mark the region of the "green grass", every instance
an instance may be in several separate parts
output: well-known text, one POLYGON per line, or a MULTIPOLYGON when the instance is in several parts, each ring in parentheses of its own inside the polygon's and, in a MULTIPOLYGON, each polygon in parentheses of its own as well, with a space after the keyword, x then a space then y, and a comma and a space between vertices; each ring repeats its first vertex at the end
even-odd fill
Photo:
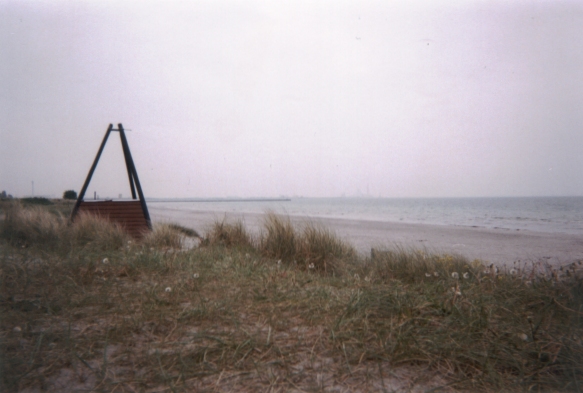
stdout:
POLYGON ((174 225, 156 225, 152 234, 139 241, 130 238, 113 225, 89 217, 78 225, 67 225, 67 216, 30 206, 4 206, 0 248, 0 390, 174 391, 448 391, 579 391, 583 389, 583 283, 576 275, 580 265, 561 271, 539 263, 497 273, 479 261, 468 261, 461 257, 398 249, 374 252, 370 258, 361 256, 328 229, 309 224, 293 227, 288 218, 267 214, 261 235, 251 237, 241 222, 218 221, 203 235, 200 247, 184 250, 185 231, 174 225))

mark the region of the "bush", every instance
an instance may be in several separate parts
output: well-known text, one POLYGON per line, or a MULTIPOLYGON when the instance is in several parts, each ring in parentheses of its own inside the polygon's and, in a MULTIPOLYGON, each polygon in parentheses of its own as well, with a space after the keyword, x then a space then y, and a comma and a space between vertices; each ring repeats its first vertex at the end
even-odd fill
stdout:
POLYGON ((50 205, 54 204, 48 199, 43 197, 33 197, 31 198, 23 198, 22 197, 21 202, 28 205, 50 205))
POLYGON ((63 195, 63 199, 74 200, 76 200, 78 196, 76 191, 72 190, 66 190, 63 195))

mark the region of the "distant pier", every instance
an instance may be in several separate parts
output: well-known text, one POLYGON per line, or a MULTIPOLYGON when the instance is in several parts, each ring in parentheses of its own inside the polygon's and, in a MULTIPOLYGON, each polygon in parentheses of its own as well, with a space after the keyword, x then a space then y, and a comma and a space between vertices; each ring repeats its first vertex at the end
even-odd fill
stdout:
POLYGON ((165 202, 163 203, 174 202, 236 202, 290 202, 292 198, 213 198, 195 199, 191 198, 185 199, 159 199, 155 198, 151 199, 147 198, 147 203, 165 202))

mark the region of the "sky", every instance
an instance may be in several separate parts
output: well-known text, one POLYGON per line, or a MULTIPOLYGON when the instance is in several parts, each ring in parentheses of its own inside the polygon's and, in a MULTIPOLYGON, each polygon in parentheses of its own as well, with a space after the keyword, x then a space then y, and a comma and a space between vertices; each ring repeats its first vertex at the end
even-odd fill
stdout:
MULTIPOLYGON (((61 196, 66 189, 80 191, 109 123, 123 123, 145 197, 336 197, 341 196, 418 197, 583 196, 583 2, 558 0, 450 1, 319 1, 151 1, 0 0, 0 189, 15 196, 61 196)), ((86 196, 115 197, 131 194, 118 133, 111 134, 86 196)))

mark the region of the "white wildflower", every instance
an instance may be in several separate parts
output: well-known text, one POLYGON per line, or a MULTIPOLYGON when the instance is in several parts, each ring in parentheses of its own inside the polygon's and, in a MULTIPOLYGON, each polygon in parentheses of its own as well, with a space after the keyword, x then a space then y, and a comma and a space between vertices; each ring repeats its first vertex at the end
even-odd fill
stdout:
POLYGON ((365 276, 365 280, 366 282, 370 282, 371 281, 371 277, 367 276, 365 276))
POLYGON ((463 278, 465 279, 469 279, 470 276, 468 272, 464 272, 466 273, 463 273, 463 278))
POLYGON ((451 289, 454 294, 458 296, 461 296, 462 294, 460 289, 455 287, 452 287, 451 289))
POLYGON ((171 287, 166 287, 165 291, 167 292, 171 292, 172 291, 171 287))
POLYGON ((103 264, 108 264, 109 262, 108 258, 104 258, 102 261, 103 264))
POLYGON ((459 279, 459 275, 458 272, 452 272, 451 275, 451 277, 455 279, 459 279))
POLYGON ((197 279, 198 277, 199 279, 199 273, 194 273, 193 276, 193 278, 197 279))
POLYGON ((16 325, 13 329, 13 332, 18 333, 20 333, 22 331, 21 327, 17 326, 16 325))
POLYGON ((513 268, 513 269, 510 270, 510 274, 512 275, 516 275, 518 271, 517 270, 513 268))
POLYGON ((315 269, 315 267, 314 263, 310 263, 308 267, 310 269, 315 269))
POLYGON ((426 278, 427 277, 431 277, 432 275, 429 273, 425 273, 426 278))
POLYGON ((282 262, 281 258, 280 260, 277 261, 277 265, 280 266, 282 262))
POLYGON ((433 274, 436 278, 437 276, 438 278, 439 274, 438 272, 434 272, 433 274))
POLYGON ((528 341, 528 336, 524 333, 520 333, 516 335, 518 336, 518 338, 524 341, 528 341))

